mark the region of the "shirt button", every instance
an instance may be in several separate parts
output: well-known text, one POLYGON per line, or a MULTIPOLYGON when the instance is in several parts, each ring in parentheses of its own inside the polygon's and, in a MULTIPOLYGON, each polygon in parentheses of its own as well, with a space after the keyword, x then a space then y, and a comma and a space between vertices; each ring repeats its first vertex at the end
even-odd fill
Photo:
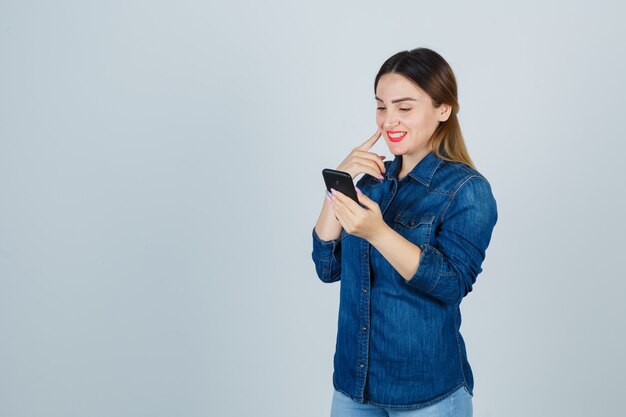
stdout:
POLYGON ((362 329, 364 332, 366 330, 366 326, 363 326, 362 329))
POLYGON ((415 222, 414 221, 410 221, 409 225, 410 223, 410 226, 414 226, 415 224, 415 222))
POLYGON ((366 293, 367 291, 367 289, 365 288, 363 288, 363 292, 366 293))
POLYGON ((363 258, 367 258, 367 253, 363 253, 362 256, 363 258))
POLYGON ((364 368, 364 364, 362 362, 360 365, 360 368, 364 368))

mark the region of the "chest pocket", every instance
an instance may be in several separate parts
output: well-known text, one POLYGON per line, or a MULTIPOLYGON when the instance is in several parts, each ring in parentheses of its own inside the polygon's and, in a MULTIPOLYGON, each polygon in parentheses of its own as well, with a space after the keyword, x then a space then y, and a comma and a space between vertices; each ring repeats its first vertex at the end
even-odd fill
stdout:
POLYGON ((393 227, 397 232, 408 240, 415 244, 430 243, 433 222, 436 216, 429 214, 409 213, 405 212, 403 213, 397 213, 393 220, 393 227))

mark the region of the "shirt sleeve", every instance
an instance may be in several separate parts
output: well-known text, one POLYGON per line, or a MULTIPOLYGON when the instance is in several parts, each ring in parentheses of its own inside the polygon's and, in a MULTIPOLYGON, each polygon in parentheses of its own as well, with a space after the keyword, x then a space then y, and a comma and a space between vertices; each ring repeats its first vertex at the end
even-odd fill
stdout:
POLYGON ((422 252, 416 273, 406 284, 420 291, 428 294, 445 303, 452 304, 460 303, 463 297, 471 291, 478 275, 482 270, 481 266, 497 220, 497 206, 489 184, 483 177, 470 177, 456 192, 444 213, 436 234, 435 245, 424 244, 420 246, 422 252))
POLYGON ((320 239, 314 227, 312 233, 313 242, 312 259, 315 265, 316 271, 319 278, 322 282, 331 283, 340 280, 341 268, 341 237, 334 240, 326 241, 320 239))

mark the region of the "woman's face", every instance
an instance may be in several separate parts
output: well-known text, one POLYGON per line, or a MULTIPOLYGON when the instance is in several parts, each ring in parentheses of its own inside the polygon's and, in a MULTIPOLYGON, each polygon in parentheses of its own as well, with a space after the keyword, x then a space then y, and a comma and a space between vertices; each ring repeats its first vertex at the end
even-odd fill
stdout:
POLYGON ((376 117, 376 123, 381 130, 391 153, 395 155, 406 155, 415 157, 420 159, 432 149, 430 138, 441 121, 447 120, 450 112, 450 106, 444 104, 437 108, 433 106, 430 96, 415 84, 402 75, 395 73, 388 73, 381 76, 377 85, 375 97, 377 106, 376 117))

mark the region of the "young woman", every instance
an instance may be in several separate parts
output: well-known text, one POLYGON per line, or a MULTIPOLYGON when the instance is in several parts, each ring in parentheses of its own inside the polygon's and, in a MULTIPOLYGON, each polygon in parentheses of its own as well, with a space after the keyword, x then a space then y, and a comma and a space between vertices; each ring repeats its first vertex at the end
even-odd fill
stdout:
POLYGON ((497 207, 488 180, 475 169, 466 149, 457 117, 458 108, 456 79, 448 63, 435 51, 424 47, 394 54, 382 66, 374 81, 377 132, 354 150, 335 169, 347 172, 353 177, 364 174, 357 184, 359 204, 335 190, 327 195, 319 218, 312 232, 313 244, 312 259, 321 282, 341 282, 337 340, 334 358, 332 416, 472 416, 473 377, 460 329, 460 303, 476 281, 497 219, 497 207), (384 157, 369 151, 381 135, 395 159, 383 162, 384 157))

